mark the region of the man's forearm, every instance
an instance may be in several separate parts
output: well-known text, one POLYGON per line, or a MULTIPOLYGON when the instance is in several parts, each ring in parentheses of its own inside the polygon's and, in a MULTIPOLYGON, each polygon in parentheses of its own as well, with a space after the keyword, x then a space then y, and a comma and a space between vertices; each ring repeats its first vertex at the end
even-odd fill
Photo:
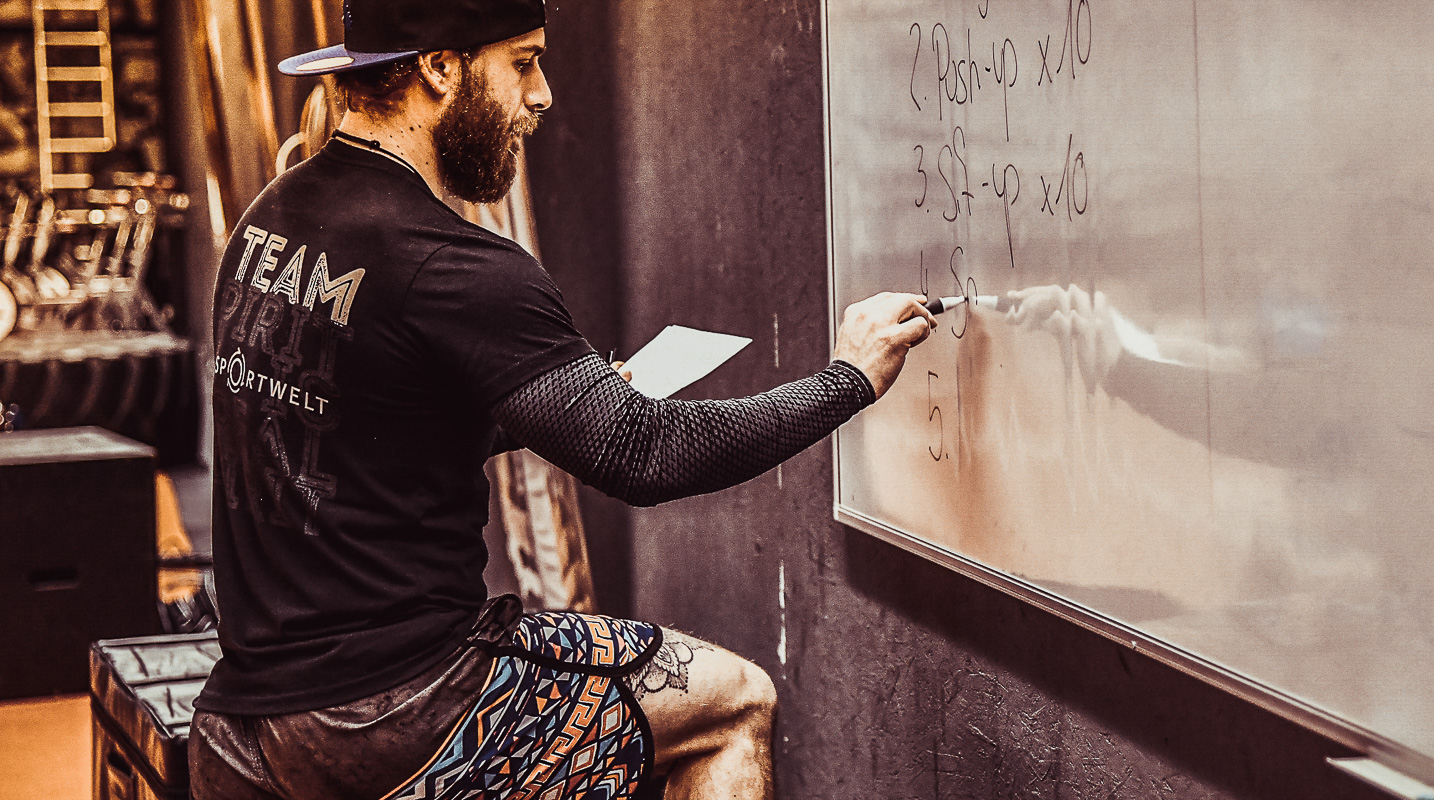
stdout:
POLYGON ((558 368, 517 389, 494 408, 494 417, 508 435, 595 488, 634 505, 649 505, 730 487, 760 474, 816 443, 875 399, 873 389, 859 369, 837 361, 815 375, 751 397, 717 401, 683 401, 650 399, 630 387, 598 356, 592 355, 558 368))

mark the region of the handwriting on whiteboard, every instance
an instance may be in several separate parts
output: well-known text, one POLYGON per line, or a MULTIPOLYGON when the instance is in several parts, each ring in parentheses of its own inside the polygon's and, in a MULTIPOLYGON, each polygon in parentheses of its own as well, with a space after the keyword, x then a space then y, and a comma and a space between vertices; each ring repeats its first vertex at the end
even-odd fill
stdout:
POLYGON ((1073 132, 1067 135, 1065 153, 1055 153, 1047 164, 1018 164, 1000 159, 998 153, 972 154, 958 108, 988 101, 1001 103, 1001 139, 1011 143, 1010 106, 1025 92, 1059 92, 1062 77, 1075 81, 1093 56, 1092 0, 1067 0, 1063 24, 1053 20, 1060 31, 1024 45, 998 33, 1000 21, 987 2, 977 4, 980 32, 969 26, 955 33, 944 21, 912 21, 907 31, 913 53, 907 90, 915 111, 933 115, 950 125, 942 140, 912 143, 914 206, 950 224, 975 215, 977 207, 998 204, 1005 229, 1010 267, 1017 267, 1017 257, 1011 237, 1010 216, 1023 201, 1023 176, 1035 175, 1042 193, 1037 201, 1028 187, 1023 207, 1054 217, 1060 211, 1069 221, 1087 213, 1091 193, 1086 158, 1073 132), (1022 77, 1022 52, 1026 62, 1035 68, 1022 77))
MULTIPOLYGON (((976 279, 965 260, 972 228, 1003 241, 1006 267, 1018 270, 1021 258, 1012 230, 1013 214, 1076 223, 1091 209, 1091 187, 1087 156, 1075 131, 1059 129, 1059 116, 1052 115, 1039 131, 1013 130, 1012 108, 1021 103, 1047 105, 1074 86, 1089 69, 1096 52, 1093 0, 1069 0, 1053 6, 1048 31, 1033 39, 1029 27, 1020 36, 1003 29, 1001 4, 996 0, 978 0, 967 25, 940 19, 910 20, 906 32, 910 64, 904 85, 891 88, 909 96, 909 112, 922 116, 925 140, 909 142, 911 205, 907 208, 941 230, 948 243, 939 252, 919 251, 917 263, 919 292, 927 295, 962 296, 968 301, 942 321, 956 339, 965 336, 978 292, 976 279), (1046 153, 1049 143, 1032 152, 1031 141, 1062 143, 1063 148, 1046 153)), ((966 456, 967 424, 961 401, 965 353, 927 372, 927 453, 935 462, 952 461, 958 470, 966 456)), ((1031 114, 1015 116, 1029 122, 1031 114)))

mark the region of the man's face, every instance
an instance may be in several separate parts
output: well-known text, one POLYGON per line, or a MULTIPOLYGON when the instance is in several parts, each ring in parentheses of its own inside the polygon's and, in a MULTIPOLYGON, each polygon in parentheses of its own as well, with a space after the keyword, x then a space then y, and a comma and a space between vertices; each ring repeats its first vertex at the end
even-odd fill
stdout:
POLYGON ((551 95, 536 61, 543 51, 544 31, 540 30, 489 46, 464 63, 459 84, 432 130, 443 188, 468 202, 495 202, 505 196, 514 180, 522 139, 536 130, 539 114, 551 104, 551 95))

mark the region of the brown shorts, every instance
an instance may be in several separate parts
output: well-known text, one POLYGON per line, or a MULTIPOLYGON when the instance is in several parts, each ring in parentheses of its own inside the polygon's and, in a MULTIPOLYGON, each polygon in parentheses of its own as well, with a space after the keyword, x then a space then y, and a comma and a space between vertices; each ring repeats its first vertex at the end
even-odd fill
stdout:
POLYGON ((423 674, 386 692, 329 709, 274 716, 245 716, 197 712, 190 736, 191 793, 195 800, 317 800, 327 798, 531 797, 537 800, 571 797, 619 799, 640 795, 650 784, 653 747, 645 716, 623 678, 646 663, 661 643, 661 630, 646 623, 587 615, 547 613, 522 617, 509 644, 468 646, 423 674))

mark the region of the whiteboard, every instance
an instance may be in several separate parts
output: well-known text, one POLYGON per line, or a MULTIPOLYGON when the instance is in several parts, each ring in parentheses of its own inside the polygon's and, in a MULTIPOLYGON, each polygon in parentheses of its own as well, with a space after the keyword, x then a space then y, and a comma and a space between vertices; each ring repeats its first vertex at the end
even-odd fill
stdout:
POLYGON ((1106 0, 825 0, 824 9, 830 280, 833 324, 848 303, 882 290, 1020 298, 946 313, 932 339, 913 351, 895 388, 836 435, 836 518, 1015 593, 1423 777, 1434 777, 1434 337, 1428 325, 1434 294, 1434 6, 1421 0, 1114 2, 1106 0))

